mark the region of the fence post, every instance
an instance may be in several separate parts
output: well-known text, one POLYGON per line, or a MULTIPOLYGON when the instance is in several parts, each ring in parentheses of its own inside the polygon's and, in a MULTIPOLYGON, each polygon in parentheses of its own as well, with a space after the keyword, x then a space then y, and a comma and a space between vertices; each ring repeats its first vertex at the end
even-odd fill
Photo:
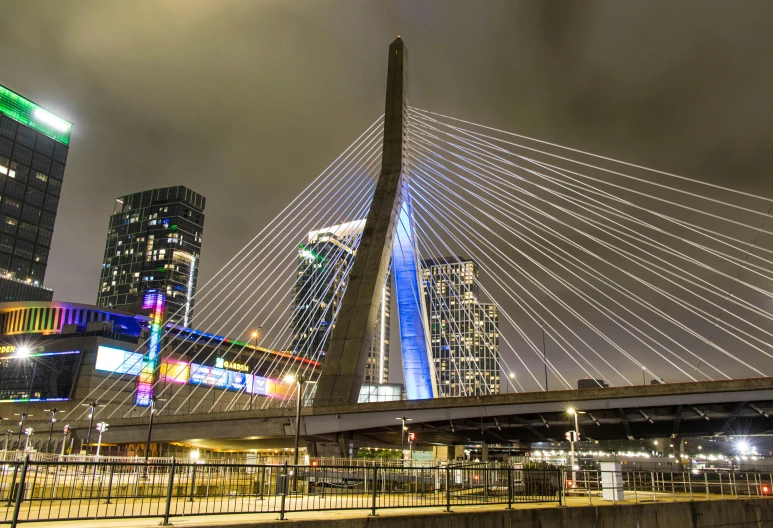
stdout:
POLYGON ((689 471, 687 471, 687 475, 689 488, 690 498, 691 502, 693 499, 693 493, 691 479, 691 472, 689 471))
MULTIPOLYGON (((565 478, 563 474, 563 468, 559 467, 557 470, 558 474, 558 506, 560 507, 564 505, 564 494, 565 478)), ((524 477, 525 479, 525 472, 524 477)))
POLYGON ((15 463, 13 476, 11 481, 8 494, 8 498, 6 503, 6 507, 10 507, 13 501, 13 497, 14 485, 15 485, 19 467, 19 463, 15 463))
POLYGON ((279 520, 285 520, 285 511, 287 488, 288 466, 288 462, 285 460, 283 464, 283 468, 282 489, 280 504, 280 515, 279 520))
POLYGON ((195 485, 196 473, 196 464, 193 464, 191 468, 191 487, 189 497, 187 501, 188 502, 194 502, 195 485))
POLYGON ((450 464, 447 463, 445 470, 446 475, 446 483, 445 481, 446 487, 446 512, 451 512, 451 500, 450 483, 451 485, 450 476, 450 464))
POLYGON ((263 500, 264 499, 265 477, 266 469, 265 465, 261 467, 261 475, 259 485, 259 500, 263 500))
POLYGON ((173 456, 172 460, 168 482, 164 517, 163 521, 160 525, 166 526, 170 524, 169 521, 171 502, 174 480, 176 465, 176 460, 173 456))
POLYGON ((24 495, 25 480, 29 462, 29 454, 25 454, 23 461, 21 474, 19 480, 19 481, 11 524, 11 528, 17 528, 19 514, 22 501, 23 501, 24 495))
POLYGON ((107 499, 105 503, 106 504, 111 504, 111 492, 114 470, 114 466, 110 464, 109 469, 109 478, 107 494, 107 499))
POLYGON ((486 463, 486 464, 483 468, 484 484, 483 482, 484 488, 484 502, 488 502, 488 481, 490 477, 490 468, 488 463, 486 463))
POLYGON ((507 509, 512 509, 513 498, 514 492, 514 486, 513 469, 508 466, 507 469, 507 475, 508 497, 508 504, 507 509))
POLYGON ((710 494, 707 476, 707 474, 704 469, 703 476, 704 474, 704 479, 706 495, 706 500, 710 500, 710 494))
POLYGON ((376 516, 377 491, 378 471, 378 466, 374 465, 373 469, 372 490, 372 507, 371 516, 376 516))

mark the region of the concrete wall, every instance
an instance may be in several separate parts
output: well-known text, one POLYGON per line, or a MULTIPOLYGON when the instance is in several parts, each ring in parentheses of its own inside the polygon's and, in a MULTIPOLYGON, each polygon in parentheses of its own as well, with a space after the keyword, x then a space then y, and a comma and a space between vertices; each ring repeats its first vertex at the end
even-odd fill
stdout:
MULTIPOLYGON (((773 499, 754 499, 705 502, 664 502, 656 504, 640 504, 585 507, 481 510, 459 508, 452 513, 418 512, 399 516, 396 511, 369 518, 365 511, 351 514, 353 518, 339 519, 323 515, 319 520, 299 520, 291 522, 243 522, 238 525, 243 528, 254 526, 262 528, 286 527, 290 523, 295 528, 657 528, 690 528, 733 527, 760 528, 773 526, 773 499)), ((288 513, 288 519, 293 520, 293 513, 288 513)), ((215 524, 208 524, 209 528, 214 528, 215 524)))

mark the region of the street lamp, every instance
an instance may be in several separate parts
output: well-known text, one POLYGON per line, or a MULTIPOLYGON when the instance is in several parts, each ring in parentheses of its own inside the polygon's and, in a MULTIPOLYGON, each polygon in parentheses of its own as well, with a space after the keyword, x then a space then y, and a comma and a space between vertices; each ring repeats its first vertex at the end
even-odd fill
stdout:
POLYGON ((25 422, 28 416, 33 416, 26 411, 22 413, 15 413, 14 416, 20 416, 19 427, 19 442, 17 446, 17 450, 19 450, 21 446, 21 440, 24 428, 25 422))
POLYGON ((150 400, 149 418, 149 422, 148 433, 145 446, 144 459, 145 467, 147 471, 148 460, 153 424, 153 418, 156 411, 156 401, 166 401, 165 399, 157 398, 156 396, 152 396, 150 400))
POLYGON ((8 428, 5 432, 5 445, 4 449, 7 453, 8 449, 8 445, 10 438, 14 435, 13 430, 9 429, 8 428))
MULTIPOLYGON (((250 391, 249 406, 249 410, 252 410, 253 401, 254 387, 255 382, 254 375, 256 374, 253 374, 252 386, 250 391)), ((252 336, 254 340, 255 346, 255 351, 257 351, 258 345, 258 338, 261 326, 257 331, 253 331, 252 336)))
POLYGON ((412 418, 407 418, 406 416, 402 416, 395 419, 400 420, 402 424, 401 431, 401 458, 404 459, 404 441, 405 433, 407 429, 405 425, 407 421, 412 421, 412 418))
POLYGON ((103 404, 98 404, 95 400, 87 404, 82 404, 80 406, 89 407, 90 411, 90 415, 89 416, 90 422, 87 434, 87 440, 86 444, 90 447, 90 439, 91 431, 93 427, 93 422, 97 408, 103 406, 103 404))
POLYGON ((56 421, 55 414, 62 411, 56 407, 49 409, 44 409, 45 412, 51 412, 51 423, 47 442, 46 447, 46 452, 49 452, 53 432, 53 428, 56 421))
POLYGON ((575 443, 579 441, 579 436, 578 415, 586 413, 583 411, 578 411, 573 408, 568 408, 567 413, 574 416, 575 429, 574 433, 570 439, 571 449, 571 467, 573 472, 572 475, 572 481, 575 482, 575 474, 574 472, 576 468, 575 463, 575 443))
POLYGON ((285 376, 284 381, 289 384, 295 383, 297 385, 296 408, 294 446, 294 460, 293 465, 296 466, 293 470, 294 479, 293 480, 293 493, 297 492, 297 468, 299 460, 299 442, 300 420, 301 403, 303 395, 303 385, 307 380, 302 376, 298 376, 291 374, 285 376))

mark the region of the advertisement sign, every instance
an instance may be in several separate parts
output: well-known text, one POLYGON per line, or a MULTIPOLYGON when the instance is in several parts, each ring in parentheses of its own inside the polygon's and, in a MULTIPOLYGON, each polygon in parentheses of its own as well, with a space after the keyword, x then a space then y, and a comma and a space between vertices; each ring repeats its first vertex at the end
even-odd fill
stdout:
POLYGON ((187 384, 190 377, 190 368, 188 364, 182 361, 169 359, 163 362, 160 366, 160 381, 168 383, 187 384))
POLYGON ((191 384, 209 386, 224 389, 228 387, 228 375, 226 370, 202 365, 194 363, 191 363, 189 380, 191 384))
POLYGON ((132 352, 112 347, 104 346, 100 345, 98 348, 95 369, 101 371, 118 374, 127 374, 135 376, 140 374, 142 366, 142 354, 132 352))

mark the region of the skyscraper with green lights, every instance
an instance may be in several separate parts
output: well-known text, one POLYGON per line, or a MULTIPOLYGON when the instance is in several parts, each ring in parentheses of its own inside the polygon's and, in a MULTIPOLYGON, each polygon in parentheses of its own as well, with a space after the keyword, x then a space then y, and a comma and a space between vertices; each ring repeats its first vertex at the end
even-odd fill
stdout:
POLYGON ((0 85, 0 301, 52 300, 53 292, 43 286, 68 153, 71 134, 73 125, 18 94, 0 85))
POLYGON ((183 186, 174 186, 130 194, 117 199, 110 219, 96 305, 137 313, 141 312, 142 292, 153 289, 166 293, 166 311, 164 318, 171 318, 175 323, 190 326, 194 308, 194 302, 203 233, 205 197, 183 186))

